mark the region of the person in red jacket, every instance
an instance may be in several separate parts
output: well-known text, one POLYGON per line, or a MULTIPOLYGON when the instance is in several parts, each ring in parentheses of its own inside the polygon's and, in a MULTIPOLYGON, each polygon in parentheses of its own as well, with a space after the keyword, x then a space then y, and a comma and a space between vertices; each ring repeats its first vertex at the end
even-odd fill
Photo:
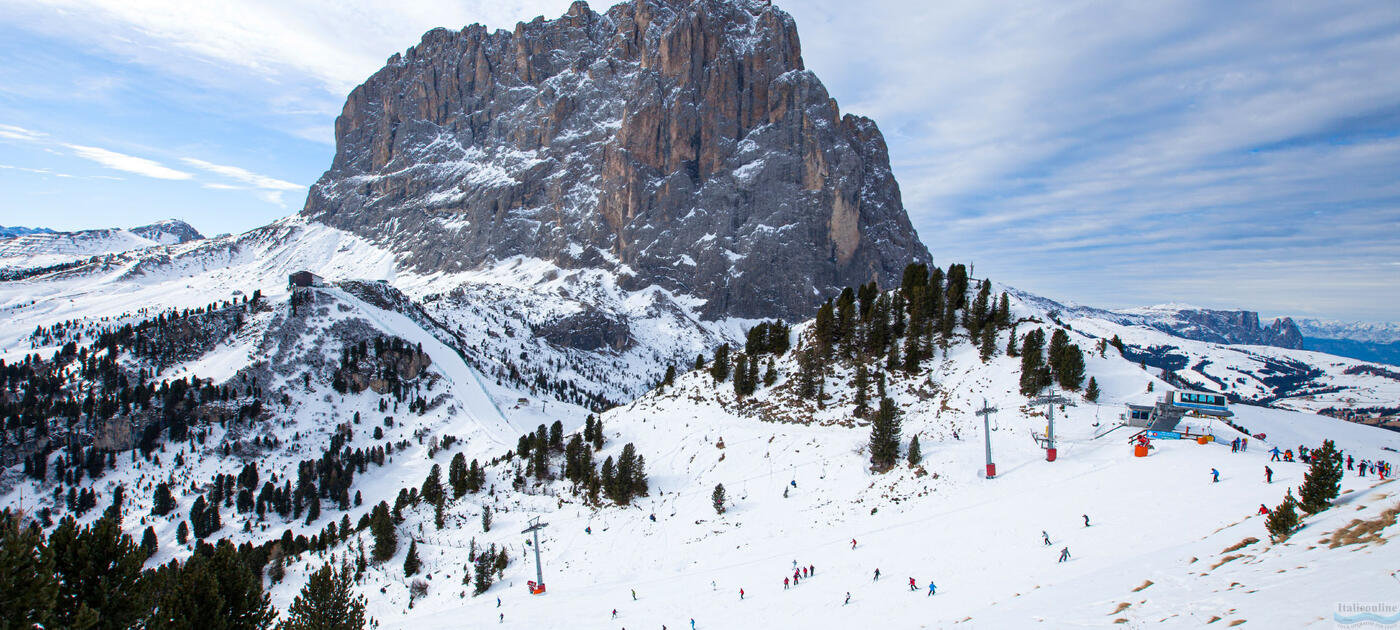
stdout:
POLYGON ((1261 504, 1258 511, 1258 515, 1268 515, 1270 512, 1266 505, 1261 504))
POLYGON ((917 591, 916 581, 913 577, 909 577, 909 585, 911 591, 917 591))

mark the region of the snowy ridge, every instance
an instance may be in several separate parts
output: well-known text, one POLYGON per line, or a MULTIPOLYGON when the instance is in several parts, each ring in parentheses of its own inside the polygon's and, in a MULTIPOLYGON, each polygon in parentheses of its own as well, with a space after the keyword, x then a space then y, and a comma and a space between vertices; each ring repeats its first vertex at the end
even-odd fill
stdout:
POLYGON ((187 223, 173 219, 130 229, 114 228, 71 232, 35 231, 16 235, 0 234, 0 269, 24 269, 48 267, 78 261, 96 256, 102 256, 183 243, 204 238, 187 223))

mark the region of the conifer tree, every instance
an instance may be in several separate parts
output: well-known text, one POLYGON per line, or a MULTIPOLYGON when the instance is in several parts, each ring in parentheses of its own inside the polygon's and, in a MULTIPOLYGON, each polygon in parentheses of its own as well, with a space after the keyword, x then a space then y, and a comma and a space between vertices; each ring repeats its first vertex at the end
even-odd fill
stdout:
POLYGON ((981 334, 981 342, 979 350, 979 356, 982 362, 988 362, 996 352, 996 327, 990 324, 983 327, 981 334))
POLYGON ((914 467, 921 463, 922 457, 918 437, 918 435, 914 435, 911 439, 907 456, 907 461, 910 467, 914 467))
POLYGON ((1076 344, 1069 344, 1060 349, 1058 365, 1055 371, 1055 378, 1061 387, 1068 390, 1078 390, 1084 379, 1085 364, 1082 352, 1076 344))
POLYGON ((169 486, 166 482, 159 482, 156 487, 153 496, 151 513, 157 515, 164 515, 173 511, 176 506, 176 502, 171 493, 169 486))
POLYGON ((449 484, 452 489, 453 498, 456 499, 462 496, 467 492, 468 484, 467 476, 469 471, 465 462, 465 454, 458 452, 452 459, 449 466, 448 479, 449 484))
POLYGON ((882 472, 889 470, 894 464, 897 458, 901 439, 901 424, 899 413, 892 400, 887 397, 882 397, 874 419, 871 424, 871 434, 869 446, 872 466, 875 470, 882 472))
POLYGON ((705 368, 705 362, 703 354, 697 354, 697 356, 693 366, 693 370, 699 370, 705 368))
POLYGON ((1266 520, 1266 528, 1272 540, 1276 542, 1286 540, 1299 526, 1300 519, 1295 508, 1297 502, 1290 489, 1283 502, 1271 511, 1266 520))
POLYGON ((605 443, 605 436, 602 419, 598 418, 595 423, 595 430, 593 444, 595 450, 600 450, 605 443))
POLYGON ((371 512, 370 523, 371 534, 374 540, 374 545, 372 551, 372 556, 375 562, 384 562, 395 555, 397 548, 397 532, 386 502, 381 501, 371 512))
POLYGON ((668 364, 661 383, 665 386, 673 386, 676 375, 675 366, 668 364))
POLYGON ((148 526, 143 533, 140 545, 143 555, 147 558, 155 554, 158 549, 158 542, 153 527, 148 526))
POLYGON ((765 387, 771 387, 776 383, 778 376, 775 366, 775 361, 770 357, 767 361, 766 368, 763 377, 763 382, 765 387))
POLYGON ((430 470, 421 488, 420 494, 429 504, 436 505, 442 502, 444 493, 441 480, 441 470, 439 464, 434 464, 430 470))
POLYGON ((1089 381, 1084 394, 1086 400, 1090 402, 1096 402, 1100 396, 1100 392, 1098 386, 1094 377, 1090 377, 1089 381))
POLYGON ((715 351, 713 360, 710 369, 710 374, 716 383, 723 382, 728 378, 730 371, 729 349, 728 344, 721 344, 715 351))
POLYGON ((743 353, 738 353, 734 360, 734 369, 733 388, 737 398, 742 399, 748 392, 745 382, 748 373, 747 356, 743 353))
POLYGON ((1006 351, 1007 356, 1012 357, 1016 357, 1020 355, 1017 347, 1019 339, 1016 333, 1016 325, 1012 324, 1006 351))
POLYGON ((726 501, 725 489, 722 483, 716 485, 712 494, 712 503, 717 514, 723 514, 725 511, 725 499, 726 501))
POLYGON ((0 513, 0 628, 11 629, 50 628, 52 622, 59 586, 55 579, 52 555, 47 552, 42 531, 36 526, 21 527, 19 518, 7 509, 0 513))
POLYGON ((338 569, 328 563, 310 576, 307 583, 288 608, 288 618, 278 625, 278 630, 363 630, 366 626, 366 600, 354 591, 349 566, 343 566, 338 569))
POLYGON ((483 533, 489 532, 491 527, 493 518, 492 515, 492 511, 490 507, 483 507, 481 522, 483 533))
POLYGON ((853 379, 854 399, 855 406, 854 413, 857 418, 864 418, 869 412, 868 398, 869 380, 869 375, 863 362, 858 362, 853 379))
POLYGON ((489 589, 493 582, 493 575, 495 567, 495 551, 494 546, 488 551, 483 551, 476 556, 473 569, 474 577, 474 594, 480 594, 489 589))
POLYGON ((122 531, 114 519, 102 517, 88 527, 78 528, 72 518, 65 518, 50 536, 46 550, 52 560, 59 587, 54 612, 54 627, 114 629, 133 627, 149 611, 148 591, 141 571, 145 559, 136 543, 122 531))
POLYGON ((995 315, 995 323, 1000 327, 1004 327, 1010 324, 1009 298, 1006 292, 1002 292, 998 304, 995 315))
POLYGON ((1043 331, 1038 328, 1028 333, 1023 340, 1021 351, 1022 363, 1021 367, 1020 390, 1023 395, 1030 396, 1037 394, 1048 383, 1046 377, 1046 369, 1043 363, 1042 354, 1044 335, 1043 331))
POLYGON ((418 556, 416 545, 416 540, 412 540, 403 566, 404 572, 406 577, 410 577, 418 573, 420 566, 420 560, 418 556))
POLYGON ((759 382, 758 369, 759 360, 757 355, 752 355, 748 357, 745 381, 746 395, 754 393, 759 382))
POLYGON ((1311 451, 1311 460, 1309 469, 1299 490, 1299 507, 1308 514, 1315 514, 1329 508, 1333 499, 1339 495, 1343 470, 1342 459, 1332 440, 1324 440, 1322 447, 1311 451))

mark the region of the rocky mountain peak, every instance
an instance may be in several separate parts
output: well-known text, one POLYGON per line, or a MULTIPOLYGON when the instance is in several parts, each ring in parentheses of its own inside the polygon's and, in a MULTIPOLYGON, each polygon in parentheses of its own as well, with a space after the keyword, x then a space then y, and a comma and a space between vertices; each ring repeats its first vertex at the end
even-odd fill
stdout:
POLYGON ((630 289, 654 286, 702 299, 705 317, 804 317, 815 303, 842 287, 876 279, 889 286, 909 261, 929 259, 904 210, 882 135, 872 120, 842 113, 816 76, 804 68, 794 19, 768 2, 752 0, 632 0, 598 13, 579 1, 557 20, 538 18, 507 31, 472 25, 460 31, 435 29, 352 92, 336 124, 337 151, 332 167, 311 190, 303 213, 314 219, 355 232, 398 251, 401 263, 423 272, 467 270, 519 255, 544 259, 564 268, 608 268, 630 289))

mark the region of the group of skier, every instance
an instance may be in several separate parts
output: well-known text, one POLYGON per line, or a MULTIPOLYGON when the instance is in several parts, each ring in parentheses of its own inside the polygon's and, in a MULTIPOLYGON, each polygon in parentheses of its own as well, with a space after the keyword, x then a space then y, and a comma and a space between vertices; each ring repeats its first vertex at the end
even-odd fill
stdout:
MULTIPOLYGON (((790 586, 797 586, 802 579, 806 579, 815 576, 815 565, 802 566, 798 565, 797 561, 793 559, 793 566, 794 570, 791 578, 785 577, 783 582, 785 591, 790 586)), ((741 600, 742 598, 742 588, 741 590, 741 600)))

